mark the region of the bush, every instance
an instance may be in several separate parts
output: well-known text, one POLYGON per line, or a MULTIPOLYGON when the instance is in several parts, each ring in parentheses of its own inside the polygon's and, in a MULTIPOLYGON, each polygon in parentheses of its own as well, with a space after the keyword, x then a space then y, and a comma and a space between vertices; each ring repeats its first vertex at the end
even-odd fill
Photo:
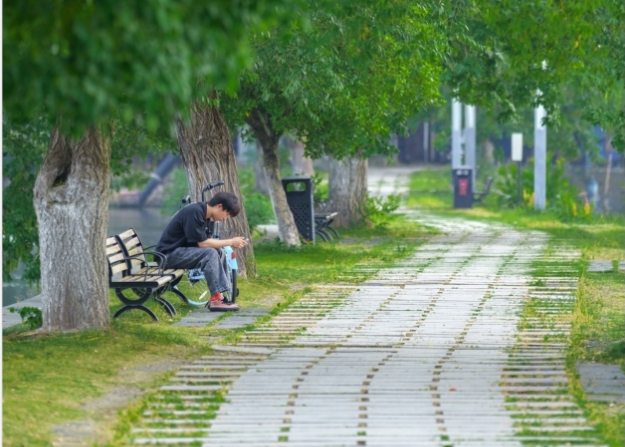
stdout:
POLYGON ((258 225, 275 223, 275 218, 273 208, 269 197, 255 191, 255 178, 253 170, 250 166, 238 169, 239 181, 242 195, 244 199, 244 205, 251 233, 258 225))
POLYGON ((390 195, 386 198, 372 197, 367 197, 366 206, 363 211, 363 215, 365 219, 371 226, 384 228, 399 217, 395 212, 399 208, 401 200, 399 195, 390 195))
POLYGON ((251 232, 257 225, 275 223, 275 218, 272 205, 269 197, 259 193, 251 193, 253 194, 244 195, 245 199, 245 203, 244 204, 249 226, 251 232))
MULTIPOLYGON (((593 213, 590 203, 579 200, 579 189, 569 181, 564 174, 564 162, 559 161, 547 166, 546 187, 546 209, 553 211, 560 220, 567 220, 581 218, 589 219, 593 213)), ((498 192, 498 206, 507 208, 522 207, 533 209, 534 205, 534 166, 532 163, 521 172, 521 183, 522 201, 517 201, 517 165, 502 166, 499 170, 499 174, 496 184, 498 192)))
POLYGON ((323 175, 317 172, 312 176, 313 190, 313 199, 316 204, 323 203, 328 200, 329 194, 329 184, 325 180, 323 175))
POLYGON ((21 308, 10 307, 9 310, 12 313, 18 313, 22 319, 22 323, 26 324, 31 330, 41 327, 43 322, 42 317, 42 312, 39 308, 26 306, 21 308))

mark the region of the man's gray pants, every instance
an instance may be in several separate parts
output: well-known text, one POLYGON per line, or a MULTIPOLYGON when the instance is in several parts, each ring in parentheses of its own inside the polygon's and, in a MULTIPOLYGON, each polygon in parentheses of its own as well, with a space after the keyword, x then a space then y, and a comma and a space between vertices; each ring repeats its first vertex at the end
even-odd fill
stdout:
POLYGON ((167 256, 166 268, 171 269, 200 269, 204 274, 211 296, 224 291, 229 291, 231 282, 231 270, 226 258, 225 252, 221 249, 194 247, 181 247, 176 249, 167 256))

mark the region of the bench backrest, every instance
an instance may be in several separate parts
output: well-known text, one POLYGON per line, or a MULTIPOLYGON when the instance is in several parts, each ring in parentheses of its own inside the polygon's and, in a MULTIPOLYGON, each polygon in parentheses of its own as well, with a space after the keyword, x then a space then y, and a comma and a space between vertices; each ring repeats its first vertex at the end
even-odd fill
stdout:
POLYGON ((144 253, 144 248, 135 230, 131 228, 115 236, 120 240, 122 250, 124 251, 126 257, 135 257, 130 260, 129 259, 131 271, 134 271, 142 268, 146 266, 148 262, 144 253))
POLYGON ((126 256, 121 246, 115 237, 110 237, 106 239, 106 254, 108 262, 109 272, 109 281, 113 280, 114 278, 127 276, 130 272, 129 271, 128 264, 125 258, 126 256))

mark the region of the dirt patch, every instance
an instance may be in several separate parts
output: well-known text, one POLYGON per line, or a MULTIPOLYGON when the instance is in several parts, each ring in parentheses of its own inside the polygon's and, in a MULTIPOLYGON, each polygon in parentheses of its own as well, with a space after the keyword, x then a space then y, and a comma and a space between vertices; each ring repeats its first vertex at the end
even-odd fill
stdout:
POLYGON ((168 359, 161 361, 142 365, 135 368, 124 368, 119 372, 120 380, 126 385, 116 386, 103 395, 85 402, 80 408, 88 413, 87 418, 80 420, 70 421, 53 427, 52 432, 58 437, 53 443, 53 447, 88 447, 97 442, 103 443, 112 436, 112 430, 117 420, 117 412, 125 408, 133 401, 142 396, 145 392, 138 385, 152 380, 160 375, 178 368, 188 361, 184 359, 168 359))

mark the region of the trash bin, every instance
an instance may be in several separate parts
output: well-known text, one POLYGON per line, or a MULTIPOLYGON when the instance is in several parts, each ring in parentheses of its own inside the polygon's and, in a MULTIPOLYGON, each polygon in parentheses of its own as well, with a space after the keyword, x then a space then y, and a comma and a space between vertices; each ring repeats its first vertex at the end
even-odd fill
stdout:
POLYGON ((287 202, 292 213, 297 227, 300 234, 303 238, 314 243, 315 241, 314 206, 313 195, 313 186, 312 179, 308 177, 289 177, 281 179, 286 195, 287 202))
POLYGON ((462 208, 472 208, 473 202, 472 168, 467 167, 460 167, 452 170, 454 193, 453 209, 462 208))

